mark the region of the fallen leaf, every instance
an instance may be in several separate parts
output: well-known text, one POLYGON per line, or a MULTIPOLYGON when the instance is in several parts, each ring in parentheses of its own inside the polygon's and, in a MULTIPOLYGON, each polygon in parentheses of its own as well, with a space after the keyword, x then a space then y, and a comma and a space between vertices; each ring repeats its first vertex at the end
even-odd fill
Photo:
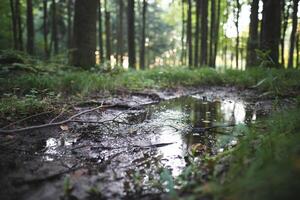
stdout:
POLYGON ((68 129, 70 128, 66 125, 62 125, 60 126, 61 130, 66 131, 70 130, 68 129))

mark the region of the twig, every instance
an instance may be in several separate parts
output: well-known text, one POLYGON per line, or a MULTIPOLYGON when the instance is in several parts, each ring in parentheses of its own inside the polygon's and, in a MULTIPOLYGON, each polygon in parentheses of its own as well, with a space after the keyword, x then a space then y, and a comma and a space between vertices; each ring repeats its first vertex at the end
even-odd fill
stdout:
POLYGON ((35 117, 42 116, 40 115, 48 114, 53 112, 55 111, 46 111, 44 112, 35 114, 22 119, 15 122, 11 123, 6 126, 2 127, 2 129, 4 129, 10 127, 19 123, 35 117))
POLYGON ((51 124, 60 117, 62 116, 65 111, 64 108, 63 108, 59 115, 58 115, 49 122, 49 124, 51 124))
POLYGON ((27 127, 23 128, 15 129, 10 130, 0 129, 0 133, 3 134, 9 134, 21 132, 38 129, 40 129, 44 128, 57 126, 65 124, 72 122, 73 119, 80 116, 90 112, 92 112, 101 108, 107 108, 112 106, 104 106, 102 105, 95 108, 84 111, 74 115, 67 119, 59 122, 53 123, 44 124, 40 125, 27 127))

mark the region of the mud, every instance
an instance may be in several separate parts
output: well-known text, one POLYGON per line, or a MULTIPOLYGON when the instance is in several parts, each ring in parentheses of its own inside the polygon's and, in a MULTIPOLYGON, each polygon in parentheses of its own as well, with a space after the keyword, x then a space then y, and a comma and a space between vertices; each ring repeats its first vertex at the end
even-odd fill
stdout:
MULTIPOLYGON (((243 134, 243 127, 256 123, 257 119, 267 116, 275 108, 271 100, 257 101, 257 94, 253 91, 242 91, 232 88, 201 88, 203 89, 154 92, 130 94, 121 93, 117 96, 107 99, 96 98, 88 104, 81 103, 76 106, 73 112, 79 112, 91 108, 93 103, 103 102, 120 106, 95 111, 79 117, 77 121, 60 127, 50 128, 12 135, 0 136, 0 199, 32 200, 37 199, 122 199, 159 199, 165 191, 160 181, 160 174, 163 169, 168 168, 174 177, 178 176, 187 164, 186 157, 192 154, 200 157, 206 154, 215 155, 236 145, 243 134)), ((292 102, 283 99, 277 106, 281 109, 292 102)))

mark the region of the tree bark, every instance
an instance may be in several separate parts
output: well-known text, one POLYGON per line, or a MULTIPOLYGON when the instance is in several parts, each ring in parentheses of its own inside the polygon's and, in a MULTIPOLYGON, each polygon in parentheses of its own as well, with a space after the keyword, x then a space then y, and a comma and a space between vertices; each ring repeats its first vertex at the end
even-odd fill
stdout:
POLYGON ((34 37, 35 33, 34 30, 34 26, 33 9, 32 0, 26 0, 27 10, 27 43, 27 52, 32 55, 34 54, 34 37))
POLYGON ((98 0, 99 4, 98 5, 98 35, 99 55, 100 63, 103 64, 104 62, 104 57, 103 40, 103 34, 102 36, 103 32, 102 19, 102 14, 101 7, 102 9, 102 4, 101 0, 98 0))
POLYGON ((49 32, 48 27, 48 7, 47 9, 48 0, 43 0, 43 34, 44 44, 44 48, 45 58, 47 59, 49 58, 49 54, 48 39, 48 30, 49 32))
POLYGON ((105 25, 106 41, 106 62, 107 60, 110 65, 111 59, 111 38, 110 21, 110 12, 108 11, 107 4, 107 0, 105 0, 105 25))
POLYGON ((201 5, 200 0, 196 0, 196 22, 195 37, 194 35, 195 40, 195 44, 194 59, 194 67, 198 67, 199 65, 199 42, 200 26, 200 15, 201 5))
POLYGON ((135 69, 136 67, 136 60, 135 43, 135 7, 134 9, 135 5, 134 0, 128 0, 128 37, 128 48, 129 66, 130 68, 135 69))
POLYGON ((211 0, 211 11, 210 15, 211 13, 210 28, 210 35, 209 52, 209 65, 210 67, 214 67, 213 64, 213 60, 214 54, 213 56, 214 48, 214 41, 215 37, 214 37, 216 29, 215 31, 215 0, 211 0))
POLYGON ((73 49, 70 63, 75 66, 81 66, 79 67, 89 68, 95 65, 96 59, 95 60, 96 42, 96 34, 97 10, 98 0, 91 0, 87 1, 77 0, 75 2, 74 30, 73 41, 73 49))
POLYGON ((124 30, 123 23, 123 19, 124 13, 123 15, 124 9, 124 4, 123 0, 119 0, 119 13, 118 36, 117 47, 118 45, 117 54, 117 60, 118 64, 123 65, 123 47, 124 43, 123 34, 124 30))
POLYGON ((217 17, 215 27, 216 31, 215 32, 214 47, 213 62, 213 66, 216 67, 216 60, 218 51, 219 37, 220 20, 221 14, 221 0, 218 0, 217 11, 217 17))
POLYGON ((15 13, 17 25, 18 35, 18 50, 22 51, 24 50, 23 43, 23 33, 22 24, 21 15, 20 0, 16 0, 15 3, 15 13))
POLYGON ((11 15, 12 25, 13 41, 13 46, 15 50, 18 50, 19 49, 18 42, 18 30, 16 16, 15 9, 15 5, 14 0, 10 0, 10 5, 11 15))
POLYGON ((185 0, 182 0, 181 3, 181 7, 182 26, 181 41, 181 64, 184 65, 185 65, 186 61, 185 58, 186 58, 185 54, 186 56, 185 49, 185 8, 184 3, 185 5, 185 0))
POLYGON ((281 65, 284 66, 285 66, 285 43, 286 33, 288 25, 289 18, 291 6, 291 4, 289 4, 286 8, 285 4, 287 0, 282 0, 282 5, 281 5, 283 21, 282 26, 282 33, 280 42, 281 48, 281 65))
POLYGON ((147 4, 146 0, 143 0, 142 22, 142 36, 141 41, 140 58, 140 65, 141 69, 145 69, 145 43, 146 39, 145 41, 146 33, 146 18, 147 4))
POLYGON ((270 52, 269 56, 274 66, 278 66, 279 56, 279 44, 280 40, 281 20, 281 0, 263 0, 263 12, 262 33, 262 39, 261 44, 262 50, 266 50, 265 51, 269 50, 270 52))
POLYGON ((207 58, 208 40, 208 0, 202 0, 201 9, 202 7, 201 14, 201 65, 207 65, 207 58))
POLYGON ((236 40, 235 50, 236 62, 236 69, 240 68, 239 67, 239 48, 240 40, 239 25, 239 21, 240 15, 241 5, 239 0, 236 0, 236 4, 235 17, 235 23, 234 21, 236 28, 236 35, 237 33, 236 40))
POLYGON ((293 63, 294 58, 294 54, 295 44, 297 28, 298 22, 298 18, 297 14, 298 12, 298 8, 299 0, 293 0, 293 16, 292 21, 293 19, 292 26, 292 30, 290 38, 290 46, 289 53, 288 68, 293 68, 294 66, 294 61, 293 63))
POLYGON ((71 45, 72 39, 72 14, 73 6, 73 2, 72 0, 68 0, 67 5, 67 43, 68 49, 71 49, 72 43, 71 45))
POLYGON ((258 15, 259 17, 259 0, 252 0, 251 7, 250 23, 249 28, 249 35, 247 45, 247 50, 246 67, 252 67, 257 65, 258 64, 255 49, 258 49, 259 47, 258 28, 259 20, 258 15))
POLYGON ((192 67, 193 63, 193 57, 192 53, 193 55, 192 40, 192 4, 191 0, 188 0, 188 11, 187 28, 187 38, 188 54, 188 63, 189 67, 192 67))
POLYGON ((58 54, 59 50, 58 44, 58 40, 57 23, 57 16, 56 1, 54 0, 52 0, 52 42, 54 46, 54 54, 58 54))
POLYGON ((296 67, 299 68, 299 63, 300 65, 299 60, 299 32, 296 37, 296 67))

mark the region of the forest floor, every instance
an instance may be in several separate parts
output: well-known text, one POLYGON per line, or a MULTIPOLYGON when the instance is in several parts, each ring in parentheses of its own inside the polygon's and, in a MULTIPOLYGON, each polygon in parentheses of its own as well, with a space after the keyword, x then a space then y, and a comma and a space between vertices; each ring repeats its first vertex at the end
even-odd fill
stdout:
POLYGON ((20 57, 20 61, 9 64, 1 64, 0 77, 1 90, 0 107, 0 173, 0 199, 172 199, 186 198, 203 199, 218 197, 236 199, 294 199, 298 194, 300 170, 299 124, 300 116, 299 107, 300 71, 256 68, 242 72, 230 70, 220 72, 207 68, 190 70, 185 68, 170 68, 141 71, 106 70, 102 68, 83 71, 53 63, 47 64, 28 58, 20 57))

